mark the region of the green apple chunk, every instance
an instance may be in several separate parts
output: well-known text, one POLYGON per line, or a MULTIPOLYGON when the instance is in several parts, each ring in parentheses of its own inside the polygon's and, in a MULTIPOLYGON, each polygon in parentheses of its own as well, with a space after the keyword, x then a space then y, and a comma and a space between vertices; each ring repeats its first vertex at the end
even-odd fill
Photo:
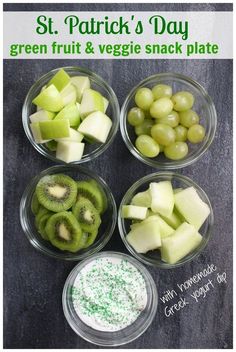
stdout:
POLYGON ((112 126, 112 122, 110 118, 106 115, 103 113, 99 111, 98 111, 91 114, 84 119, 80 125, 78 129, 79 132, 83 134, 83 135, 96 141, 101 143, 105 143, 109 134, 110 130, 112 126))
POLYGON ((170 181, 160 181, 162 182, 154 183, 156 182, 150 183, 150 192, 152 201, 151 202, 151 208, 153 212, 158 213, 161 215, 168 216, 172 214, 174 206, 174 197, 172 185, 170 181))
POLYGON ((41 144, 46 143, 50 141, 50 139, 43 139, 41 134, 40 125, 39 127, 39 122, 34 122, 36 123, 31 123, 30 126, 31 131, 33 135, 33 137, 36 143, 41 144))
POLYGON ((58 90, 59 92, 63 90, 68 84, 70 81, 70 76, 66 73, 64 69, 60 69, 52 78, 49 82, 48 85, 49 85, 53 84, 58 90))
POLYGON ((83 94, 81 102, 80 112, 81 118, 82 120, 90 114, 96 111, 99 111, 104 112, 104 101, 102 95, 98 92, 92 89, 86 89, 83 94))
POLYGON ((56 151, 57 147, 57 142, 54 140, 52 140, 46 143, 46 147, 51 151, 56 151))
POLYGON ((90 89, 90 81, 88 77, 86 76, 73 76, 75 77, 71 77, 70 82, 72 83, 76 90, 76 98, 77 102, 81 103, 82 96, 84 92, 86 89, 90 89))
POLYGON ((32 102, 36 105, 41 107, 42 109, 53 112, 57 112, 61 110, 64 106, 62 98, 59 92, 55 86, 54 85, 50 85, 50 86, 41 91, 38 96, 35 97, 32 102))
POLYGON ((80 116, 78 107, 76 103, 71 103, 73 104, 66 105, 56 116, 54 120, 64 119, 68 119, 70 124, 70 126, 74 127, 78 127, 78 126, 80 122, 80 116))
POLYGON ((172 215, 166 216, 161 215, 161 216, 166 223, 173 228, 176 229, 180 226, 182 222, 178 215, 176 214, 175 209, 174 210, 171 214, 172 215))
POLYGON ((54 120, 50 121, 45 121, 39 122, 40 132, 41 130, 41 135, 43 139, 52 139, 69 137, 70 135, 70 133, 69 120, 54 120))
POLYGON ((68 163, 81 160, 81 159, 83 155, 84 147, 84 143, 72 142, 58 142, 56 153, 56 158, 57 158, 65 162, 66 163, 68 163))
POLYGON ((33 114, 30 115, 29 118, 32 123, 36 122, 52 120, 55 116, 55 113, 41 109, 41 110, 38 111, 33 114))
POLYGON ((75 130, 72 128, 70 128, 69 131, 69 137, 59 138, 54 139, 58 142, 81 142, 83 139, 83 135, 79 132, 75 130))
POLYGON ((149 189, 146 191, 137 193, 132 199, 131 202, 132 205, 141 206, 149 208, 151 207, 151 197, 149 189))
POLYGON ((106 111, 109 105, 109 101, 104 97, 101 98, 103 98, 104 110, 103 112, 106 113, 106 111))
POLYGON ((64 107, 65 106, 69 104, 75 104, 76 102, 76 90, 74 86, 70 83, 60 92, 64 107))
POLYGON ((209 215, 210 213, 210 209, 208 205, 200 198, 197 192, 194 187, 189 187, 175 194, 175 205, 180 214, 185 218, 185 220, 195 227, 198 231, 202 225, 209 215))
POLYGON ((161 239, 160 230, 157 222, 155 221, 151 221, 147 222, 143 221, 138 224, 136 224, 135 228, 130 231, 127 235, 126 237, 127 241, 134 249, 137 253, 146 253, 151 250, 155 250, 161 246, 161 239))
POLYGON ((146 218, 147 212, 148 209, 145 207, 130 205, 123 205, 122 210, 122 217, 128 219, 133 219, 142 220, 146 218))
POLYGON ((169 226, 157 213, 156 215, 152 215, 148 217, 144 220, 145 222, 152 221, 156 221, 158 224, 160 232, 161 238, 164 238, 170 236, 176 230, 169 226))
POLYGON ((162 239, 161 256, 162 260, 170 264, 174 264, 176 263, 190 253, 196 248, 198 247, 202 240, 201 234, 197 231, 195 227, 185 222, 179 226, 177 230, 171 235, 167 237, 162 239))
MULTIPOLYGON (((40 92, 41 92, 47 88, 47 85, 45 85, 41 88, 40 92)), ((39 106, 37 106, 36 109, 37 112, 43 109, 39 106)))

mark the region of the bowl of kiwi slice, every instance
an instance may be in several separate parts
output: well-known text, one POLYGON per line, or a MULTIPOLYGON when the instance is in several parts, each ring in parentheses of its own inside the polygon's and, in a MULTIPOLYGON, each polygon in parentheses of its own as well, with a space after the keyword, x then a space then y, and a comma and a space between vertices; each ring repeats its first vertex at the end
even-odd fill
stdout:
POLYGON ((114 198, 110 189, 103 179, 90 170, 74 165, 62 165, 51 167, 43 171, 31 180, 23 193, 20 205, 20 220, 23 231, 30 242, 36 249, 45 254, 55 258, 67 260, 81 260, 101 250, 111 238, 116 224, 117 216, 116 204, 114 198))

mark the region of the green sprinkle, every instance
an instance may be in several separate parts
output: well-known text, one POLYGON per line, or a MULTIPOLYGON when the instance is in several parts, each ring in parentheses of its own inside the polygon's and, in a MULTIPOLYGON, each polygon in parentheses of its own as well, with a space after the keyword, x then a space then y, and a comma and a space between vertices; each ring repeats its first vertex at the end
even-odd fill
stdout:
POLYGON ((145 282, 143 277, 139 271, 131 264, 126 260, 121 260, 110 258, 99 258, 82 269, 75 280, 74 285, 70 290, 72 301, 76 311, 80 318, 88 325, 98 330, 107 331, 118 331, 133 323, 145 308, 147 301, 147 295, 145 282))

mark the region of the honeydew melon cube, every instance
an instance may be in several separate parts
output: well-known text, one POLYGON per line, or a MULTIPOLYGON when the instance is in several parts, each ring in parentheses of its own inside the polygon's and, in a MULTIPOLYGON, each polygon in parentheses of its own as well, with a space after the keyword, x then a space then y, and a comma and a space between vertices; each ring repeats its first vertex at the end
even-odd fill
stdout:
POLYGON ((149 208, 151 207, 151 197, 149 189, 146 191, 137 193, 132 199, 131 202, 132 205, 141 206, 143 206, 149 208))
POLYGON ((41 135, 43 139, 53 139, 69 137, 70 135, 70 133, 69 120, 54 120, 50 121, 43 121, 39 122, 40 132, 41 130, 41 135))
POLYGON ((83 139, 83 135, 79 132, 75 130, 72 128, 70 128, 69 131, 69 137, 61 138, 56 138, 55 141, 60 142, 81 142, 83 139))
POLYGON ((195 188, 193 187, 189 187, 176 194, 175 195, 175 205, 180 214, 185 218, 185 220, 195 227, 198 231, 202 225, 210 214, 210 209, 208 205, 200 198, 195 188))
POLYGON ((146 218, 147 212, 148 209, 145 207, 136 206, 132 205, 123 205, 122 210, 122 217, 128 219, 133 219, 142 220, 146 218))
POLYGON ((176 229, 180 226, 183 221, 181 221, 181 220, 177 214, 176 215, 175 208, 171 215, 167 216, 165 216, 161 215, 162 219, 170 226, 174 229, 176 229))
POLYGON ((194 226, 185 222, 180 225, 176 231, 171 235, 167 237, 162 239, 161 254, 161 259, 166 262, 170 264, 174 264, 176 263, 190 253, 196 248, 198 247, 202 240, 202 236, 196 229, 194 226))
POLYGON ((56 153, 56 158, 57 158, 67 163, 68 163, 81 160, 81 159, 83 155, 84 147, 84 143, 72 142, 58 142, 56 153))
POLYGON ((83 134, 83 135, 96 141, 101 143, 105 143, 109 134, 110 130, 112 126, 112 122, 110 118, 106 115, 103 113, 99 111, 98 111, 91 114, 84 119, 81 123, 78 129, 79 132, 83 134))
POLYGON ((41 107, 42 109, 53 112, 57 112, 61 110, 64 106, 63 101, 59 92, 55 86, 51 85, 49 86, 39 93, 39 95, 34 98, 32 102, 36 105, 41 107))
POLYGON ((102 96, 98 91, 91 89, 86 89, 83 94, 81 102, 80 113, 81 118, 82 120, 84 119, 90 114, 96 111, 99 111, 104 112, 104 101, 102 96))
POLYGON ((174 206, 174 197, 172 185, 170 181, 160 181, 162 182, 154 183, 156 182, 150 183, 151 205, 151 210, 156 213, 159 213, 160 215, 169 216, 172 214, 174 206))
POLYGON ((65 106, 69 104, 73 104, 76 103, 76 90, 74 86, 70 83, 60 92, 64 107, 65 106))
POLYGON ((136 224, 135 228, 130 231, 127 235, 126 238, 128 242, 134 249, 137 253, 146 253, 151 250, 158 249, 161 245, 161 239, 160 230, 158 226, 158 223, 154 221, 150 221, 148 222, 142 221, 141 223, 137 224, 136 224))
POLYGON ((52 78, 49 82, 48 85, 49 85, 53 84, 58 90, 59 92, 63 90, 68 84, 70 81, 70 76, 66 73, 64 69, 60 69, 52 78))
POLYGON ((177 189, 173 189, 173 193, 176 194, 184 189, 180 188, 175 188, 177 189))
POLYGON ((109 101, 104 97, 101 98, 103 98, 103 102, 104 106, 103 112, 106 113, 106 111, 109 105, 109 101))
POLYGON ((86 89, 90 89, 90 81, 88 77, 86 76, 73 76, 72 78, 71 76, 70 82, 72 83, 76 90, 76 98, 77 102, 81 103, 82 96, 84 92, 86 89))
POLYGON ((145 222, 152 221, 156 221, 159 227, 160 231, 161 238, 164 238, 169 236, 174 233, 175 229, 174 229, 165 222, 158 214, 147 217, 144 221, 145 222))
POLYGON ((31 131, 33 135, 33 137, 36 143, 41 144, 46 143, 50 141, 50 139, 45 140, 45 139, 42 138, 41 132, 39 124, 39 122, 34 122, 36 123, 31 123, 30 126, 31 131))
POLYGON ((41 110, 38 111, 30 115, 29 118, 32 123, 36 122, 52 120, 55 116, 55 113, 41 109, 41 110))
POLYGON ((76 103, 72 103, 65 106, 56 116, 54 120, 64 119, 68 119, 70 124, 70 126, 74 127, 78 127, 78 126, 80 122, 80 116, 78 107, 76 103))

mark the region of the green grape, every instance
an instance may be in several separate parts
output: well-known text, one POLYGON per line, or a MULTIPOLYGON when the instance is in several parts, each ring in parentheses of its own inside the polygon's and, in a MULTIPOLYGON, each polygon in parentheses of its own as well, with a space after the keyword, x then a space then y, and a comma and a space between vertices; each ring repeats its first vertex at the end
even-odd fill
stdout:
POLYGON ((164 146, 159 144, 160 153, 161 152, 165 151, 164 150, 164 146))
POLYGON ((135 134, 138 136, 143 134, 147 135, 151 135, 151 129, 154 124, 154 121, 150 119, 145 119, 140 125, 136 126, 135 127, 135 134))
POLYGON ((198 124, 194 124, 196 125, 191 126, 188 131, 187 133, 187 137, 190 142, 194 144, 199 143, 204 139, 205 135, 205 129, 202 125, 198 124))
POLYGON ((183 111, 191 109, 194 103, 194 97, 190 92, 184 91, 180 91, 173 95, 171 99, 174 105, 174 110, 179 111, 183 111))
POLYGON ((144 112, 145 114, 145 118, 148 119, 152 119, 152 116, 150 115, 150 111, 148 110, 144 112))
POLYGON ((128 116, 128 121, 130 125, 135 126, 139 125, 143 122, 145 117, 144 113, 141 109, 137 107, 134 107, 129 111, 128 116))
POLYGON ((153 96, 152 91, 148 88, 143 87, 138 89, 135 95, 135 102, 139 108, 143 109, 144 110, 149 110, 150 107, 154 99, 153 96))
POLYGON ((148 157, 152 158, 157 156, 158 155, 160 150, 159 147, 159 146, 154 139, 147 135, 141 135, 136 139, 135 144, 136 148, 140 151, 140 153, 147 157, 148 157))
POLYGON ((166 157, 167 158, 173 160, 179 160, 184 158, 188 153, 188 145, 184 142, 175 142, 164 148, 164 154, 166 157))
POLYGON ((155 118, 161 118, 166 116, 171 112, 173 108, 173 104, 170 98, 164 97, 155 101, 151 104, 150 111, 151 116, 155 118))
POLYGON ((187 139, 187 135, 188 129, 185 127, 181 125, 178 125, 180 126, 175 127, 176 138, 175 140, 179 142, 185 142, 187 139))
POLYGON ((175 142, 175 133, 174 129, 167 125, 163 124, 155 124, 151 129, 151 135, 155 141, 159 144, 164 145, 162 146, 167 146, 174 142, 175 142))
POLYGON ((179 113, 180 120, 180 124, 183 126, 188 128, 195 124, 198 124, 199 122, 199 117, 197 113, 195 111, 191 110, 187 110, 179 113))
POLYGON ((168 125, 171 127, 175 127, 178 126, 179 122, 179 114, 175 111, 174 110, 172 111, 166 116, 156 120, 156 123, 160 123, 168 125))
POLYGON ((172 87, 168 85, 162 84, 157 84, 152 88, 152 92, 155 100, 156 100, 162 97, 166 97, 170 98, 172 95, 172 87))

